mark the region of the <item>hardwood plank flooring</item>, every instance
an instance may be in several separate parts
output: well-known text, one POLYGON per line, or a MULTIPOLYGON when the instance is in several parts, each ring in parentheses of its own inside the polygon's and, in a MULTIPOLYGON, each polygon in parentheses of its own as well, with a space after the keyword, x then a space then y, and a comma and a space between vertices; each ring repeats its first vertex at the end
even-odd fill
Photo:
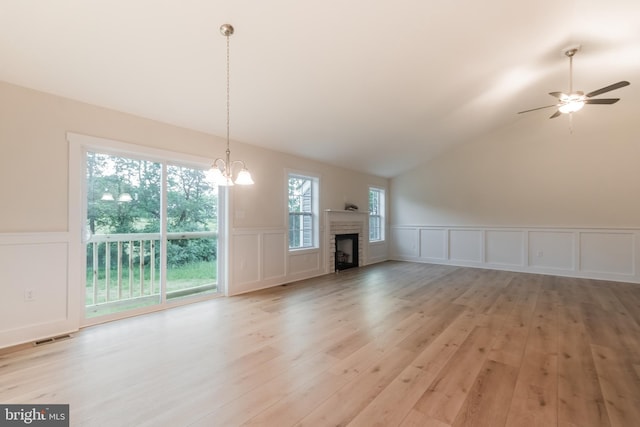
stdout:
POLYGON ((12 352, 0 351, 0 403, 69 404, 72 426, 428 426, 438 427, 467 426, 637 426, 640 411, 640 285, 509 272, 401 262, 387 262, 229 298, 222 298, 84 329, 70 339, 36 347, 22 346, 12 352))

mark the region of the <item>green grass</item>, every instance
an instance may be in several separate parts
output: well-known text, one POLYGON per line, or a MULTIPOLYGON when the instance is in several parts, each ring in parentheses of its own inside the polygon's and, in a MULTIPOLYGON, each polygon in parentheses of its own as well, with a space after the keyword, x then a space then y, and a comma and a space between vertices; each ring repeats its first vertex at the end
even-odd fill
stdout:
POLYGON ((177 267, 167 267, 167 287, 169 291, 181 289, 188 287, 196 286, 204 284, 208 284, 217 282, 217 262, 195 262, 177 267))
MULTIPOLYGON (((133 279, 131 289, 129 279, 129 268, 122 268, 122 276, 120 289, 118 285, 118 270, 114 268, 110 269, 109 296, 107 300, 107 289, 105 281, 106 273, 103 268, 98 271, 97 283, 94 302, 94 294, 93 273, 92 269, 87 269, 87 275, 85 304, 87 307, 105 304, 114 305, 114 310, 108 312, 121 311, 157 303, 159 299, 151 297, 160 293, 160 277, 159 268, 155 269, 153 284, 151 280, 151 272, 149 267, 145 266, 142 284, 140 282, 140 270, 139 265, 135 265, 132 273, 133 279)), ((202 291, 211 292, 211 287, 217 285, 217 263, 201 261, 186 264, 180 267, 167 267, 167 293, 178 292, 180 296, 204 293, 202 291)), ((104 310, 96 310, 92 308, 86 312, 89 317, 105 314, 104 310)))

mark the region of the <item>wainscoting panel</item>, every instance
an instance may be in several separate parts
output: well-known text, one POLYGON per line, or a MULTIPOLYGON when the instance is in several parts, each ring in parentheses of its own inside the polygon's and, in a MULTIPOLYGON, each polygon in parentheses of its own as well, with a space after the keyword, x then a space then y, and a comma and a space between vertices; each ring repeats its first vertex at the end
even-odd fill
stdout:
POLYGON ((487 230, 485 233, 485 261, 490 264, 509 266, 515 266, 522 267, 524 264, 524 233, 520 231, 498 230, 487 230))
POLYGON ((456 229, 458 230, 449 230, 449 259, 454 262, 464 262, 481 263, 483 260, 483 256, 482 231, 478 230, 456 229))
POLYGON ((425 226, 391 226, 391 259, 440 264, 466 266, 535 273, 640 283, 640 229, 600 229, 489 227, 425 226))
POLYGON ((231 267, 233 272, 232 276, 233 284, 239 286, 249 283, 256 282, 260 279, 260 244, 261 234, 244 234, 234 235, 233 240, 233 246, 231 258, 231 267))
POLYGON ((228 295, 235 295, 292 282, 298 280, 318 276, 325 273, 322 267, 322 257, 320 248, 316 249, 297 251, 288 251, 287 230, 283 228, 266 228, 262 229, 234 229, 231 233, 231 250, 229 263, 231 268, 228 295))
POLYGON ((610 274, 609 273, 633 276, 635 273, 634 263, 635 255, 635 235, 631 233, 589 232, 580 232, 580 270, 587 272, 610 274))
POLYGON ((285 255, 287 248, 286 233, 282 232, 265 232, 263 235, 262 250, 263 258, 262 267, 262 278, 266 280, 281 279, 286 276, 286 259, 285 255))
POLYGON ((446 260, 447 258, 448 247, 447 234, 446 230, 438 229, 420 229, 420 256, 424 258, 446 260))
POLYGON ((392 253, 397 254, 397 256, 404 257, 415 258, 420 256, 419 251, 419 228, 392 228, 392 253))
POLYGON ((529 266, 538 267, 543 269, 574 270, 575 268, 575 233, 562 231, 530 231, 528 234, 529 246, 528 250, 529 256, 529 266))
POLYGON ((314 273, 319 271, 321 267, 321 253, 320 248, 316 250, 304 250, 291 252, 289 256, 289 274, 296 276, 305 273, 314 273))
POLYGON ((80 295, 71 294, 69 282, 69 245, 67 233, 0 234, 0 348, 43 339, 76 331, 79 327, 78 309, 73 304, 80 304, 80 295))
POLYGON ((388 239, 383 242, 376 242, 368 244, 368 260, 366 260, 366 264, 371 264, 386 261, 388 258, 388 239))
POLYGON ((53 321, 65 320, 67 314, 66 310, 67 294, 66 286, 67 280, 67 245, 63 243, 51 243, 47 244, 29 244, 5 246, 0 246, 0 269, 3 285, 0 289, 2 296, 0 305, 3 313, 12 312, 12 315, 2 319, 2 328, 11 329, 53 321), (27 292, 34 298, 28 301, 27 292), (18 306, 14 305, 15 300, 22 302, 18 306))

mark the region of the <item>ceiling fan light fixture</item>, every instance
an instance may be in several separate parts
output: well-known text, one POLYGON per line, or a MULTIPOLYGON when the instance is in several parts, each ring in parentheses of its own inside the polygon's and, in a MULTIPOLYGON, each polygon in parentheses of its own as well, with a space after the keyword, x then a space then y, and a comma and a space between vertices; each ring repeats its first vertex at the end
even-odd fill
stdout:
POLYGON ((565 114, 570 113, 576 112, 583 108, 585 104, 585 97, 586 96, 574 93, 569 95, 562 94, 560 100, 563 103, 558 108, 560 112, 565 114))

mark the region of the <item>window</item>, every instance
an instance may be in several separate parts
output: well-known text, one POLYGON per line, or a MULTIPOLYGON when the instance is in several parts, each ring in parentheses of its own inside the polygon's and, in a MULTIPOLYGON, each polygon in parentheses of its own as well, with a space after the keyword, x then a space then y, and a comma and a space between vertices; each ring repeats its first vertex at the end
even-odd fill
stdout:
POLYGON ((385 208, 385 190, 380 188, 370 187, 369 190, 369 242, 384 241, 385 237, 385 220, 384 216, 385 208))
POLYGON ((314 177, 293 174, 289 174, 288 179, 289 245, 289 249, 300 249, 317 247, 317 228, 318 206, 317 198, 318 188, 318 179, 314 177))

